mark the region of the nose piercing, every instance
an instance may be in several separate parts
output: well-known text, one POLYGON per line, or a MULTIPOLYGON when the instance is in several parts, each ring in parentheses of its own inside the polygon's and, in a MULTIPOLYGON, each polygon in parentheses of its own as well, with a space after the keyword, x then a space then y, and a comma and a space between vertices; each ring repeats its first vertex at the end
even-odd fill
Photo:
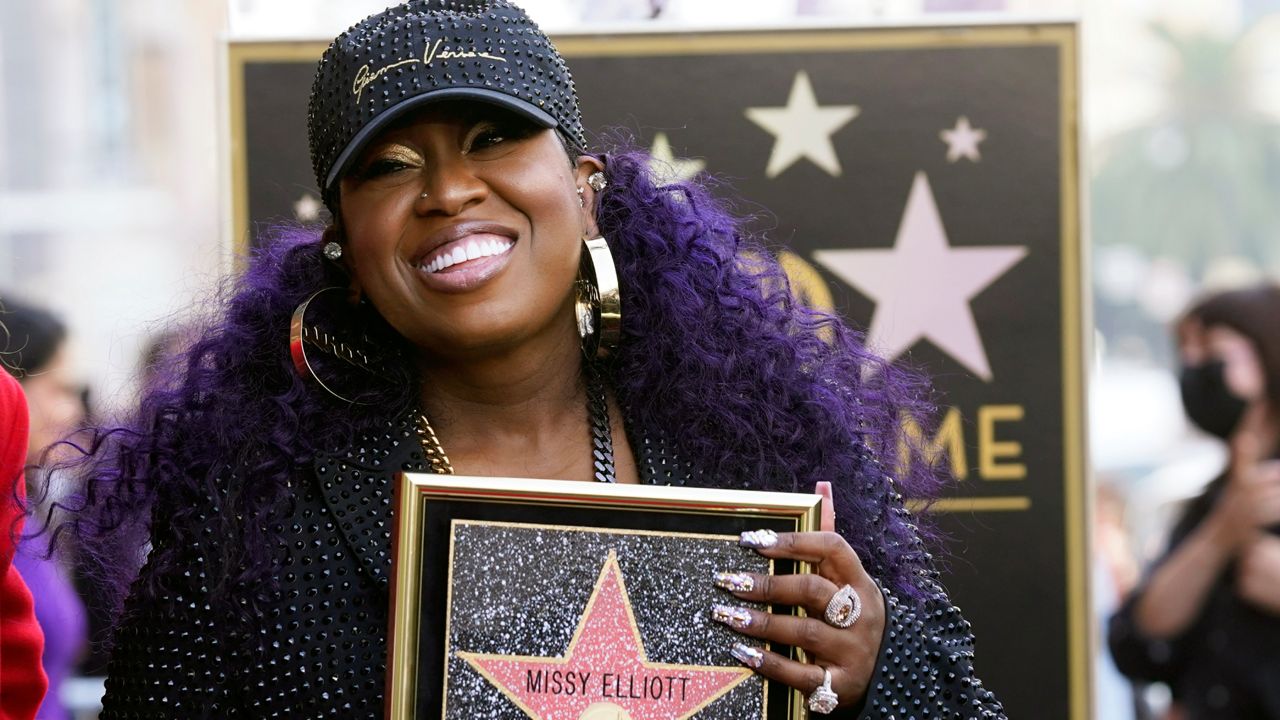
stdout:
POLYGON ((423 192, 420 196, 419 195, 420 199, 425 199, 428 197, 429 193, 425 192, 423 192))

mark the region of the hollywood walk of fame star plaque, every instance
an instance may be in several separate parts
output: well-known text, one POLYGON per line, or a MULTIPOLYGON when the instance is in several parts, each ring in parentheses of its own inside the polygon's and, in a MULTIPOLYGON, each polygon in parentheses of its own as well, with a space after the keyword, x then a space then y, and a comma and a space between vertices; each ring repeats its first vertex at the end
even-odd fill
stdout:
MULTIPOLYGON (((404 474, 398 490, 387 697, 389 718, 584 720, 735 720, 802 717, 802 698, 787 687, 765 681, 731 657, 729 649, 736 642, 763 646, 711 620, 709 610, 714 603, 742 603, 711 584, 714 572, 728 570, 782 574, 809 571, 803 564, 770 560, 737 544, 740 532, 767 527, 778 532, 817 530, 820 498, 816 495, 492 478, 404 474)), ((792 649, 774 645, 768 649, 795 656, 792 649)))

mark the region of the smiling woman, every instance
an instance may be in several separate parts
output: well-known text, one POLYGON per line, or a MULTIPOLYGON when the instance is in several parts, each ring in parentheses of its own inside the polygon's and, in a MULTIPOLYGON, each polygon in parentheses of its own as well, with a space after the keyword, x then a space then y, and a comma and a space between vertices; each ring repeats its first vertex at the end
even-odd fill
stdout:
POLYGON ((809 561, 815 574, 772 577, 728 570, 710 579, 725 595, 706 615, 742 635, 723 652, 761 675, 801 690, 813 712, 872 718, 899 716, 905 706, 934 717, 1003 717, 1002 707, 974 675, 969 627, 947 599, 903 496, 928 497, 942 479, 919 454, 894 478, 878 458, 897 458, 900 413, 927 416, 925 383, 878 359, 836 317, 802 307, 791 295, 784 272, 703 184, 655 182, 646 155, 619 146, 607 154, 588 150, 571 77, 556 49, 520 9, 503 0, 416 0, 365 19, 335 40, 320 62, 312 90, 308 129, 315 176, 335 221, 321 232, 283 228, 236 281, 209 329, 145 394, 130 426, 102 431, 80 466, 89 488, 69 528, 91 551, 135 526, 146 531, 151 550, 141 571, 110 576, 128 597, 117 630, 103 717, 381 717, 384 699, 392 481, 399 470, 587 481, 689 485, 810 492, 817 481, 833 481, 839 533, 745 533, 740 544, 767 557, 809 561), (739 601, 803 607, 807 618, 748 610, 739 601), (808 663, 766 651, 765 641, 804 648, 808 663))

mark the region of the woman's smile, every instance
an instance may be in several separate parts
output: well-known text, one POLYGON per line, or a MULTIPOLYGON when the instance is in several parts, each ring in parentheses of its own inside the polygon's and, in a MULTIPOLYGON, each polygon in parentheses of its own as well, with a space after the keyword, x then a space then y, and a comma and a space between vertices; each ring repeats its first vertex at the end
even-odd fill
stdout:
POLYGON ((413 263, 424 283, 430 289, 445 292, 465 292, 479 287, 499 274, 508 264, 518 239, 518 232, 500 224, 484 222, 466 222, 446 227, 432 234, 423 245, 425 249, 413 263))

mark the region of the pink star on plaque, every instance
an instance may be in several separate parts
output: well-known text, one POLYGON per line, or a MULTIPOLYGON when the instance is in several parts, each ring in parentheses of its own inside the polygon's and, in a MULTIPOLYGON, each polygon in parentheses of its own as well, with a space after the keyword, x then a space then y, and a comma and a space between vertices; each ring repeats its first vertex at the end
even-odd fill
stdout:
POLYGON ((691 666, 648 662, 614 551, 610 551, 566 654, 562 657, 511 656, 457 652, 469 664, 534 720, 684 720, 719 698, 751 675, 747 667, 691 666))

